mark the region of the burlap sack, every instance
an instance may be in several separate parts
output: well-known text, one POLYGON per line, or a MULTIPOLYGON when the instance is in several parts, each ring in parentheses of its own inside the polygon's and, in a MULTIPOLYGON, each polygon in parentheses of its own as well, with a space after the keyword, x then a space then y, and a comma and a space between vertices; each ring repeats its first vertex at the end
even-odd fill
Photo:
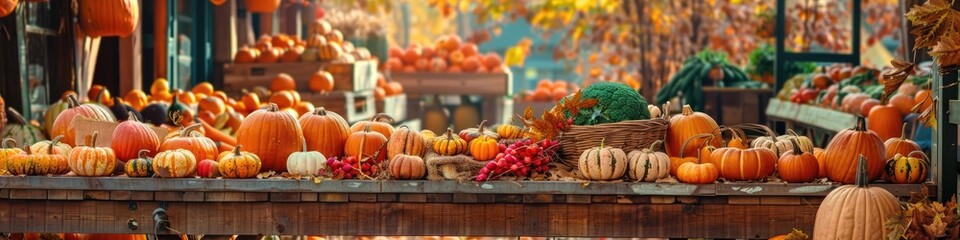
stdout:
POLYGON ((486 165, 488 161, 476 161, 471 157, 466 155, 446 156, 441 156, 431 151, 427 153, 425 161, 427 165, 427 179, 435 181, 446 180, 455 180, 462 182, 473 180, 480 170, 486 165))

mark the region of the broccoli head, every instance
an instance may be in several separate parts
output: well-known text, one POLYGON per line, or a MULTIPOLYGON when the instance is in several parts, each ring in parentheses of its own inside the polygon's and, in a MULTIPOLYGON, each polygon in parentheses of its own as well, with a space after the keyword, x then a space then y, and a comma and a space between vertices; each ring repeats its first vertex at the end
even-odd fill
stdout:
MULTIPOLYGON (((629 120, 642 120, 649 119, 650 114, 647 108, 648 103, 645 100, 637 91, 622 83, 610 82, 597 82, 583 89, 582 94, 583 99, 597 99, 598 103, 595 107, 580 110, 577 115, 572 118, 575 125, 592 125, 608 123, 614 123, 629 120)), ((570 117, 570 113, 568 111, 565 116, 570 117)))

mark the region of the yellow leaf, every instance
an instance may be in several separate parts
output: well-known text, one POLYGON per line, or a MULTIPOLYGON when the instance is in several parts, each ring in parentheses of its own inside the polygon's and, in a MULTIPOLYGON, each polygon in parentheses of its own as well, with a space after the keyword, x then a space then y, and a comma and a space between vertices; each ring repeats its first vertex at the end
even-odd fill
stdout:
POLYGON ((930 50, 930 55, 934 57, 938 65, 947 68, 955 67, 960 65, 960 33, 952 30, 946 32, 937 44, 930 50))
POLYGON ((504 61, 506 65, 511 66, 522 67, 524 63, 526 55, 525 51, 522 46, 515 46, 509 48, 506 52, 504 61))
POLYGON ((315 177, 314 176, 313 181, 316 184, 320 184, 322 181, 323 180, 319 177, 315 177))

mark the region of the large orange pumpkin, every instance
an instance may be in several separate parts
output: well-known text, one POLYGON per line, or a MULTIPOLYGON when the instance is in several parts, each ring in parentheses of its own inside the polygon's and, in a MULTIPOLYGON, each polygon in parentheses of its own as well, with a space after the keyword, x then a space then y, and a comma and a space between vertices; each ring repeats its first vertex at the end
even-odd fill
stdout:
POLYGON ((756 181, 773 174, 775 171, 775 165, 777 161, 777 156, 772 150, 765 148, 751 148, 744 150, 738 148, 728 147, 720 148, 713 151, 709 159, 718 169, 721 176, 730 181, 756 181))
POLYGON ((189 150, 196 159, 216 159, 219 153, 219 149, 217 147, 215 142, 209 138, 205 137, 202 133, 196 132, 198 128, 202 126, 201 124, 195 124, 182 129, 178 132, 167 136, 163 141, 159 148, 159 151, 168 151, 180 149, 189 150))
POLYGON ((4 17, 12 13, 16 8, 18 4, 19 0, 0 0, 0 17, 4 17))
POLYGON ((351 132, 345 119, 335 112, 327 111, 323 107, 319 107, 314 112, 305 114, 300 117, 299 122, 302 127, 306 140, 307 148, 312 151, 317 151, 321 153, 325 156, 342 156, 344 145, 351 132))
POLYGON ((150 129, 133 114, 129 114, 131 119, 119 124, 113 133, 110 146, 116 153, 117 159, 125 163, 128 160, 138 158, 138 152, 142 150, 149 150, 147 156, 154 157, 160 145, 159 138, 154 131, 150 129))
POLYGON ((116 36, 125 37, 134 32, 138 24, 140 16, 139 1, 133 0, 83 0, 79 2, 79 15, 80 27, 84 33, 92 37, 109 36, 116 36))
POLYGON ((823 200, 816 214, 812 239, 885 239, 888 232, 884 226, 888 219, 901 210, 899 200, 889 192, 883 188, 867 186, 870 181, 866 175, 873 170, 868 170, 869 160, 859 156, 860 160, 854 160, 855 178, 855 185, 847 185, 838 187, 830 192, 823 200))
POLYGON ((383 161, 387 156, 386 146, 388 139, 382 134, 372 130, 372 125, 367 124, 362 131, 353 132, 349 137, 346 142, 344 151, 347 156, 355 157, 361 161, 366 161, 370 158, 378 163, 383 161))
POLYGON ((867 121, 867 128, 875 132, 883 140, 894 138, 900 135, 901 129, 896 127, 903 125, 903 116, 899 110, 894 105, 881 105, 873 108, 870 112, 867 121))
POLYGON ((668 155, 673 157, 680 156, 682 151, 685 156, 696 156, 699 147, 687 147, 685 150, 680 148, 686 140, 699 134, 713 134, 714 138, 702 138, 694 140, 689 146, 700 146, 704 145, 702 141, 709 141, 709 145, 716 147, 720 147, 722 142, 718 125, 715 120, 706 114, 699 112, 694 112, 689 105, 683 106, 681 114, 672 116, 670 119, 666 136, 666 148, 668 155))
POLYGON ((69 95, 68 98, 69 107, 58 115, 54 122, 51 136, 64 135, 62 142, 71 146, 75 146, 75 130, 72 124, 74 119, 78 117, 83 117, 90 118, 101 121, 116 122, 113 114, 104 108, 95 106, 90 104, 80 104, 74 95, 69 95))
POLYGON ((884 142, 884 146, 886 151, 885 158, 883 159, 888 159, 894 158, 895 155, 899 154, 905 156, 909 156, 911 152, 918 151, 923 151, 917 143, 910 139, 906 138, 906 133, 907 125, 903 123, 901 134, 899 137, 892 138, 888 139, 884 142))
POLYGON ((367 125, 370 125, 371 130, 381 133, 384 136, 389 139, 394 131, 394 129, 391 125, 395 120, 390 116, 384 113, 378 113, 368 121, 362 121, 358 122, 351 126, 351 132, 357 132, 364 131, 367 125))
POLYGON ((300 150, 304 137, 302 128, 298 121, 290 114, 280 110, 276 104, 270 104, 267 108, 255 111, 246 118, 237 130, 237 141, 238 145, 243 145, 246 150, 260 157, 262 161, 262 166, 261 171, 271 171, 282 172, 286 171, 286 161, 289 155, 300 150))
POLYGON ((824 153, 825 163, 824 169, 828 178, 832 181, 848 184, 853 183, 856 179, 857 164, 858 156, 862 155, 866 158, 868 169, 868 174, 869 182, 878 179, 883 175, 883 169, 885 162, 885 151, 883 142, 879 136, 874 132, 867 129, 864 117, 860 116, 857 120, 856 126, 850 129, 843 130, 836 134, 827 146, 824 153))
POLYGON ((280 5, 281 1, 279 0, 244 0, 244 5, 247 11, 258 13, 272 13, 278 9, 280 5))

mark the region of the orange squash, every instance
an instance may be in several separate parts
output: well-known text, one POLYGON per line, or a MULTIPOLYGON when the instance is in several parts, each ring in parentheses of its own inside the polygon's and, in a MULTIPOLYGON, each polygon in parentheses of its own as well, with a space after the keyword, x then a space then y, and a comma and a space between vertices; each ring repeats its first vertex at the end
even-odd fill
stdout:
POLYGON ((327 92, 332 91, 334 87, 334 83, 333 76, 328 72, 322 70, 313 74, 308 84, 311 91, 318 92, 327 92))
POLYGON ((244 0, 244 5, 247 11, 258 13, 272 13, 278 9, 280 5, 281 1, 279 0, 244 0))
POLYGON ((203 125, 201 124, 194 124, 169 135, 164 139, 159 148, 159 151, 167 151, 180 149, 184 149, 191 152, 196 159, 215 159, 219 153, 216 143, 209 138, 205 137, 204 134, 196 131, 203 125))
POLYGON ((762 179, 767 176, 771 175, 775 172, 777 159, 776 153, 769 149, 765 148, 755 148, 743 149, 728 147, 715 149, 711 154, 710 161, 718 168, 721 176, 730 181, 757 181, 762 179))
POLYGON ((666 147, 668 156, 682 156, 680 155, 692 156, 696 155, 699 148, 691 146, 701 146, 706 145, 701 141, 709 141, 709 145, 716 147, 721 147, 721 140, 719 127, 715 120, 706 114, 699 112, 694 112, 689 105, 683 106, 681 114, 672 116, 670 119, 666 136, 666 147), (714 137, 709 139, 703 138, 694 140, 688 148, 680 149, 684 142, 694 136, 705 133, 714 135, 714 137))
POLYGON ((139 1, 135 0, 115 0, 111 1, 101 0, 83 0, 79 2, 79 23, 80 27, 85 34, 92 37, 109 36, 116 36, 125 37, 134 32, 139 22, 140 16, 140 10, 139 1))
POLYGON ((382 134, 372 130, 372 124, 366 124, 363 130, 354 132, 347 139, 344 150, 346 156, 355 157, 361 161, 373 160, 376 163, 382 162, 387 156, 386 146, 388 139, 382 134))
POLYGON ((286 161, 291 154, 300 150, 304 137, 302 128, 296 118, 290 114, 280 110, 276 104, 270 104, 267 108, 255 111, 248 116, 246 118, 237 130, 237 141, 238 145, 243 145, 247 151, 256 155, 262 160, 262 171, 271 171, 282 172, 286 171, 286 161))
POLYGON ((901 129, 896 127, 903 125, 903 116, 899 110, 894 105, 886 105, 884 106, 876 106, 871 110, 867 119, 867 128, 873 131, 883 140, 894 138, 900 135, 901 129))
POLYGON ((345 143, 351 132, 345 119, 335 112, 327 111, 323 107, 319 107, 314 112, 302 115, 299 120, 305 136, 308 150, 321 152, 325 156, 342 156, 345 143))
POLYGON ((848 184, 853 183, 856 179, 857 164, 858 156, 863 155, 867 162, 868 170, 867 174, 869 181, 879 179, 883 174, 883 167, 885 163, 885 155, 883 142, 879 136, 874 132, 867 129, 864 117, 861 116, 857 118, 857 123, 853 128, 840 131, 834 137, 827 146, 824 153, 825 163, 824 169, 828 178, 832 181, 848 184))
POLYGON ((918 103, 914 101, 913 96, 905 94, 898 94, 893 95, 889 100, 889 104, 897 109, 901 115, 906 115, 912 112, 912 108, 918 103))
POLYGON ((296 84, 294 79, 290 75, 283 73, 279 74, 271 80, 270 90, 275 92, 280 91, 296 91, 296 84))
POLYGON ((368 124, 372 130, 381 134, 389 139, 393 135, 394 129, 391 125, 395 120, 390 116, 384 113, 378 113, 368 121, 362 121, 358 122, 351 126, 351 132, 359 132, 364 130, 368 124))
POLYGON ((810 182, 817 178, 819 173, 819 164, 817 159, 813 153, 803 151, 799 146, 795 139, 790 140, 794 141, 793 150, 785 152, 779 159, 776 167, 781 180, 792 183, 810 182))
POLYGON ((0 17, 4 17, 12 13, 17 7, 19 0, 0 0, 0 17))

